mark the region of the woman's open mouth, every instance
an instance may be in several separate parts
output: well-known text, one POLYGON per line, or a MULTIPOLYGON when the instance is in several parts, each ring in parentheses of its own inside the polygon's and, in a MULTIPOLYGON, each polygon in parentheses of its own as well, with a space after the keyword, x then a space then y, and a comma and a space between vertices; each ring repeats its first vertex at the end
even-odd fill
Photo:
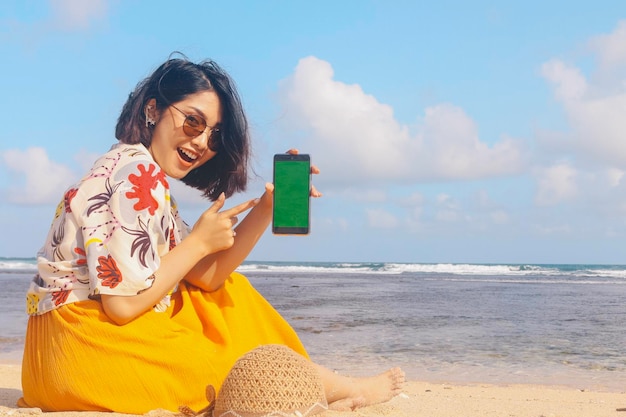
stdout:
POLYGON ((185 162, 192 163, 197 159, 198 159, 199 155, 196 154, 184 149, 180 148, 177 149, 180 158, 183 159, 185 162))

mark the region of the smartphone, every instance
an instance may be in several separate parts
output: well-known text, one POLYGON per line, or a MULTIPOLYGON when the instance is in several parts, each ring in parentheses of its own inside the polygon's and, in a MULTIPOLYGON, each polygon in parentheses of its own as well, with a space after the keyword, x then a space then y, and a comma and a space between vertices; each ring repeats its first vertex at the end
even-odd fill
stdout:
POLYGON ((310 156, 306 154, 275 154, 273 161, 273 181, 274 185, 273 204, 273 220, 272 229, 274 234, 305 235, 309 233, 310 225, 310 191, 311 171, 310 156))

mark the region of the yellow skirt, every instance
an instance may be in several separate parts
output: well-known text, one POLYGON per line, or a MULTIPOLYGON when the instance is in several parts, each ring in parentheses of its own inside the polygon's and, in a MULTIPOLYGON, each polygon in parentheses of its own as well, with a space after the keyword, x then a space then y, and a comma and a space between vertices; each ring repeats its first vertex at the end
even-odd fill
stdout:
POLYGON ((85 301, 67 305, 39 316, 31 316, 28 323, 22 369, 23 406, 38 407, 45 411, 111 411, 123 413, 142 414, 158 408, 176 411, 182 404, 198 410, 206 406, 205 387, 210 384, 218 390, 233 364, 239 357, 258 346, 265 344, 284 344, 308 358, 306 352, 294 330, 264 298, 257 292, 243 275, 234 272, 222 288, 210 293, 182 283, 173 297, 173 304, 168 312, 162 313, 151 311, 120 327, 109 320, 98 301, 85 301))

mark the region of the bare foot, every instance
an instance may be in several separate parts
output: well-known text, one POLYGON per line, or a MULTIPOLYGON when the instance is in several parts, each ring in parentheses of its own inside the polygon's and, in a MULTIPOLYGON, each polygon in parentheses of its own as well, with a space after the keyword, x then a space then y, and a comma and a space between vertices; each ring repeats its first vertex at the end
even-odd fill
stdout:
POLYGON ((388 401, 402 392, 405 380, 405 373, 399 368, 393 368, 376 376, 357 378, 350 378, 350 393, 347 397, 329 404, 329 408, 333 410, 354 410, 358 408, 380 403, 388 401))

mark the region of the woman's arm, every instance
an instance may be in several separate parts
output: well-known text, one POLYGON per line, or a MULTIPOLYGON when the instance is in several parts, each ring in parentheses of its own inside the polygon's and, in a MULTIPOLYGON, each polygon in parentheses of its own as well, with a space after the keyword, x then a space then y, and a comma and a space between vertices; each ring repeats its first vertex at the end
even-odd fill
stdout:
MULTIPOLYGON (((235 243, 229 249, 214 253, 203 258, 190 272, 184 279, 190 283, 206 291, 213 291, 220 288, 233 271, 246 259, 271 222, 272 214, 274 185, 268 182, 265 187, 265 192, 257 204, 240 223, 236 229, 235 243)), ((323 196, 313 185, 311 191, 311 196, 315 198, 323 196)), ((319 169, 315 166, 311 166, 311 174, 319 174, 319 169)), ((290 150, 289 153, 297 153, 297 150, 290 150)))
POLYGON ((273 184, 266 184, 266 190, 259 202, 238 225, 235 230, 234 244, 228 249, 208 255, 198 262, 185 277, 186 281, 206 291, 213 291, 219 288, 236 268, 245 260, 267 228, 271 220, 272 212, 273 184))
POLYGON ((105 295, 101 296, 104 311, 111 320, 120 325, 131 321, 154 306, 181 280, 202 260, 214 253, 220 253, 233 246, 234 240, 232 228, 237 221, 237 215, 257 205, 258 200, 251 200, 227 210, 219 211, 223 206, 225 200, 223 193, 210 208, 204 212, 187 237, 169 252, 161 257, 158 270, 154 272, 153 286, 134 296, 105 295))

